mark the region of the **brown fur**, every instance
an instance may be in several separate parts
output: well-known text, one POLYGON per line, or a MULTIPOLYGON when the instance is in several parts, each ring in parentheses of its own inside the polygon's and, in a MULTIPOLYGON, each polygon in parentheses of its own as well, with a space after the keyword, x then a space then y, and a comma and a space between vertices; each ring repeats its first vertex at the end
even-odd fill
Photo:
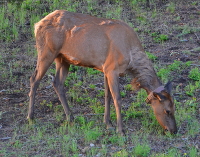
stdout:
MULTIPOLYGON (((117 129, 119 133, 123 133, 122 119, 121 114, 121 99, 119 91, 119 75, 130 74, 134 79, 132 82, 133 85, 146 90, 148 94, 161 85, 161 84, 156 75, 151 63, 147 57, 137 36, 133 29, 123 22, 118 20, 110 20, 102 18, 98 18, 88 15, 68 12, 63 10, 56 10, 48 15, 37 23, 35 25, 35 31, 36 43, 38 54, 38 59, 36 69, 30 80, 31 89, 30 92, 30 100, 28 118, 33 118, 33 109, 35 98, 35 94, 40 81, 54 60, 56 63, 56 75, 53 84, 56 91, 62 104, 68 120, 73 121, 73 115, 67 103, 66 97, 64 93, 64 82, 68 72, 70 64, 87 67, 92 67, 104 73, 105 89, 105 110, 104 121, 107 125, 107 127, 111 127, 110 114, 110 104, 111 96, 113 98, 117 116, 117 129)), ((159 100, 155 103, 159 104, 159 100)))

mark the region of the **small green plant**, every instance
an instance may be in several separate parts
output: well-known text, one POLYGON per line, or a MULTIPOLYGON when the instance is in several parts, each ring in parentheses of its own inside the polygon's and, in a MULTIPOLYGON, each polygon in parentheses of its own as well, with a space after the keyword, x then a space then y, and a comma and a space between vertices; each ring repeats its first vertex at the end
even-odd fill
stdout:
POLYGON ((170 74, 170 70, 166 68, 161 68, 157 73, 157 74, 161 79, 164 83, 165 82, 167 81, 170 74))
POLYGON ((98 97, 103 97, 105 95, 104 90, 98 90, 97 98, 98 97))
POLYGON ((192 157, 197 157, 198 156, 198 152, 196 148, 195 147, 191 147, 189 151, 189 156, 192 157))
POLYGON ((198 127, 200 124, 198 120, 194 119, 191 117, 191 121, 189 118, 188 122, 187 127, 188 132, 187 133, 188 135, 193 137, 194 136, 198 134, 199 132, 199 127, 198 127))
POLYGON ((129 155, 128 151, 125 149, 121 149, 123 150, 117 151, 117 152, 112 154, 113 157, 128 157, 129 155))
POLYGON ((174 13, 174 12, 176 8, 175 3, 171 2, 170 3, 166 9, 167 12, 174 13))
POLYGON ((123 99, 126 95, 127 94, 123 91, 120 91, 120 94, 123 99))
POLYGON ((99 114, 100 113, 104 113, 104 107, 101 103, 97 101, 97 100, 96 98, 96 103, 94 103, 89 107, 93 109, 94 113, 99 114))
POLYGON ((197 47, 193 49, 193 51, 200 52, 200 47, 197 47))
POLYGON ((76 139, 72 139, 71 142, 70 147, 72 152, 75 153, 76 153, 78 149, 77 140, 76 139))
POLYGON ((83 83, 84 82, 80 81, 76 83, 75 82, 74 86, 79 87, 83 85, 83 83))
POLYGON ((140 103, 145 101, 145 100, 147 96, 147 94, 145 90, 143 89, 141 89, 137 94, 137 102, 141 102, 140 103))
POLYGON ((93 75, 101 73, 100 71, 90 68, 87 68, 87 73, 91 75, 93 75))
POLYGON ((130 84, 128 84, 124 86, 125 90, 129 90, 128 91, 132 90, 132 85, 130 84))
POLYGON ((88 86, 92 89, 95 89, 96 87, 96 85, 92 84, 91 84, 88 86))
POLYGON ((176 148, 173 148, 169 149, 166 155, 166 157, 181 157, 181 154, 179 152, 176 148))
POLYGON ((200 72, 199 68, 195 67, 197 68, 190 69, 192 70, 190 71, 188 77, 191 79, 196 81, 200 81, 200 72))
POLYGON ((164 42, 164 41, 168 40, 168 35, 161 34, 157 36, 158 37, 153 38, 155 42, 160 43, 164 42))
POLYGON ((108 140, 108 141, 112 143, 112 144, 117 143, 118 139, 118 136, 117 135, 113 135, 109 137, 108 140))
POLYGON ((135 146, 134 150, 134 154, 137 156, 143 157, 147 157, 149 155, 150 151, 151 150, 149 145, 147 144, 142 145, 138 144, 140 145, 135 146))
POLYGON ((39 104, 43 106, 46 105, 46 100, 44 100, 39 104))
POLYGON ((44 99, 40 104, 40 105, 49 107, 51 110, 53 107, 53 106, 52 102, 47 103, 46 99, 45 101, 44 99))
POLYGON ((187 95, 192 96, 194 96, 195 93, 198 88, 200 88, 200 81, 196 81, 195 84, 191 83, 190 83, 185 87, 185 91, 187 95))
POLYGON ((174 63, 170 64, 168 67, 169 70, 173 71, 177 70, 176 71, 180 70, 180 66, 182 62, 180 61, 175 60, 174 63))
POLYGON ((138 111, 133 109, 132 110, 130 106, 129 110, 126 111, 124 119, 127 120, 131 118, 141 117, 144 113, 142 111, 138 111))
POLYGON ((162 43, 167 40, 169 39, 168 36, 169 35, 162 34, 156 33, 158 32, 155 32, 151 33, 151 35, 152 36, 154 41, 158 43, 162 43))
POLYGON ((16 140, 13 145, 13 146, 17 148, 21 148, 22 146, 22 142, 20 140, 16 140))
POLYGON ((146 52, 147 55, 150 60, 155 61, 156 61, 157 58, 158 57, 153 54, 149 52, 146 52))
POLYGON ((183 25, 185 26, 178 28, 183 31, 177 36, 179 37, 183 36, 187 34, 189 34, 194 31, 193 28, 188 25, 183 25))
POLYGON ((89 142, 93 140, 97 140, 102 134, 102 133, 98 127, 95 127, 95 128, 87 130, 84 130, 84 137, 86 138, 84 138, 86 142, 89 142))

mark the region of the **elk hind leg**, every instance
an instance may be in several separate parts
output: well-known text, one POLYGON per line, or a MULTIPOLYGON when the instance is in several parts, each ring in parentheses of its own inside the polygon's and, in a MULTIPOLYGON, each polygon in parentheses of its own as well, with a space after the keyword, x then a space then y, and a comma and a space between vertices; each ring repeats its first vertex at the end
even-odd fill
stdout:
POLYGON ((55 79, 53 83, 54 88, 59 98, 59 99, 61 102, 64 109, 64 111, 66 115, 67 121, 72 122, 74 119, 73 115, 68 105, 64 90, 64 82, 68 73, 70 65, 71 64, 69 64, 62 59, 61 57, 57 57, 55 60, 56 64, 56 74, 55 79))
MULTIPOLYGON (((53 57, 47 55, 43 56, 44 55, 38 55, 37 65, 35 71, 31 77, 30 80, 30 91, 29 95, 30 99, 29 103, 28 114, 27 119, 33 119, 34 115, 34 107, 36 91, 38 87, 41 80, 52 63, 54 59, 53 57)), ((45 54, 49 54, 47 53, 42 53, 45 54)))

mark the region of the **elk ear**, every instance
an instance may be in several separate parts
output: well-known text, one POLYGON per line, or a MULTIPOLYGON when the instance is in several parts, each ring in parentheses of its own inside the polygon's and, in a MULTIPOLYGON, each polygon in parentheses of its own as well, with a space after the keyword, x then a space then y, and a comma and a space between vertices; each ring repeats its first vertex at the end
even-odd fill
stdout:
POLYGON ((142 87, 141 86, 139 82, 137 82, 137 78, 133 79, 131 83, 132 87, 132 89, 137 91, 138 90, 142 87))
POLYGON ((170 94, 172 90, 172 85, 171 81, 167 81, 169 82, 164 86, 165 91, 170 94))
POLYGON ((163 96, 159 93, 153 92, 153 96, 159 100, 160 101, 164 100, 163 99, 163 96))

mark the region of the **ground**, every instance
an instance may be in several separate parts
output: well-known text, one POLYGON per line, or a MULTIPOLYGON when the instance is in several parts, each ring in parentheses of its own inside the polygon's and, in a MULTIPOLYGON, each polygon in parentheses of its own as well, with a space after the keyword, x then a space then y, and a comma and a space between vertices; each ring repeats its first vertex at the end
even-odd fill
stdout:
MULTIPOLYGON (((95 121, 95 126, 100 126, 103 132, 98 140, 87 140, 82 138, 79 132, 77 138, 73 137, 77 142, 77 147, 74 152, 71 147, 68 153, 72 155, 76 153, 80 156, 98 156, 98 154, 88 155, 89 150, 92 148, 104 150, 101 138, 110 141, 104 145, 107 147, 106 156, 117 156, 116 153, 120 156, 131 156, 131 152, 135 153, 135 156, 164 156, 170 155, 175 149, 177 154, 184 156, 191 156, 192 149, 194 156, 199 156, 200 140, 200 96, 200 78, 199 74, 200 64, 200 2, 191 0, 175 2, 161 1, 156 0, 149 3, 137 3, 134 1, 109 1, 99 0, 94 3, 87 1, 70 1, 72 11, 90 14, 100 17, 117 18, 126 22, 135 29, 148 55, 151 54, 150 56, 159 77, 164 84, 171 79, 173 83, 173 93, 176 104, 176 113, 178 128, 178 136, 163 135, 160 126, 149 116, 153 115, 151 107, 144 102, 145 95, 144 91, 140 92, 141 97, 134 90, 129 90, 127 84, 130 84, 130 77, 120 77, 120 86, 123 103, 122 107, 123 111, 123 121, 126 131, 126 142, 122 144, 118 141, 115 143, 111 140, 112 134, 107 132, 102 122, 103 117, 104 89, 103 74, 89 69, 72 67, 68 78, 66 82, 66 92, 70 106, 75 116, 80 119, 80 115, 84 117, 88 123, 95 121), (137 142, 144 145, 144 138, 151 150, 147 154, 137 155, 136 150, 137 142), (131 107, 135 103, 136 114, 132 117, 127 116, 131 107), (119 15, 115 15, 112 11, 116 11, 119 8, 119 15), (196 73, 192 74, 191 69, 196 69, 196 73), (91 107, 94 102, 97 106, 91 107), (133 140, 133 136, 137 137, 133 140)), ((44 77, 37 92, 35 110, 36 123, 32 128, 26 119, 29 99, 28 95, 30 88, 29 79, 33 72, 37 61, 34 38, 31 32, 33 25, 31 18, 26 17, 23 25, 17 27, 18 33, 17 37, 11 37, 10 41, 6 36, 6 31, 9 27, 1 31, 0 46, 0 110, 0 156, 18 156, 17 153, 21 156, 65 156, 61 150, 54 147, 43 150, 42 146, 48 144, 42 144, 46 139, 34 145, 30 137, 35 136, 39 136, 34 129, 39 130, 44 126, 49 126, 45 131, 44 136, 49 135, 52 129, 60 129, 64 124, 64 114, 59 100, 50 82, 55 74, 54 63, 44 77), (34 146, 30 149, 27 145, 34 146)), ((40 18, 44 17, 45 13, 52 11, 54 2, 49 1, 41 1, 41 5, 34 3, 30 5, 39 5, 40 10, 44 9, 46 12, 42 12, 40 18)), ((14 11, 9 12, 8 4, 1 4, 2 8, 6 8, 6 17, 11 21, 14 15, 14 11)), ((35 13, 34 9, 28 9, 29 1, 25 1, 27 2, 24 8, 35 13)), ((53 136, 58 139, 58 146, 60 136, 53 132, 53 136)), ((70 134, 75 136, 69 129, 63 134, 70 134)), ((74 125, 81 125, 79 119, 74 125)), ((99 156, 103 156, 100 150, 99 156)), ((60 9, 58 5, 55 9, 60 9)))

